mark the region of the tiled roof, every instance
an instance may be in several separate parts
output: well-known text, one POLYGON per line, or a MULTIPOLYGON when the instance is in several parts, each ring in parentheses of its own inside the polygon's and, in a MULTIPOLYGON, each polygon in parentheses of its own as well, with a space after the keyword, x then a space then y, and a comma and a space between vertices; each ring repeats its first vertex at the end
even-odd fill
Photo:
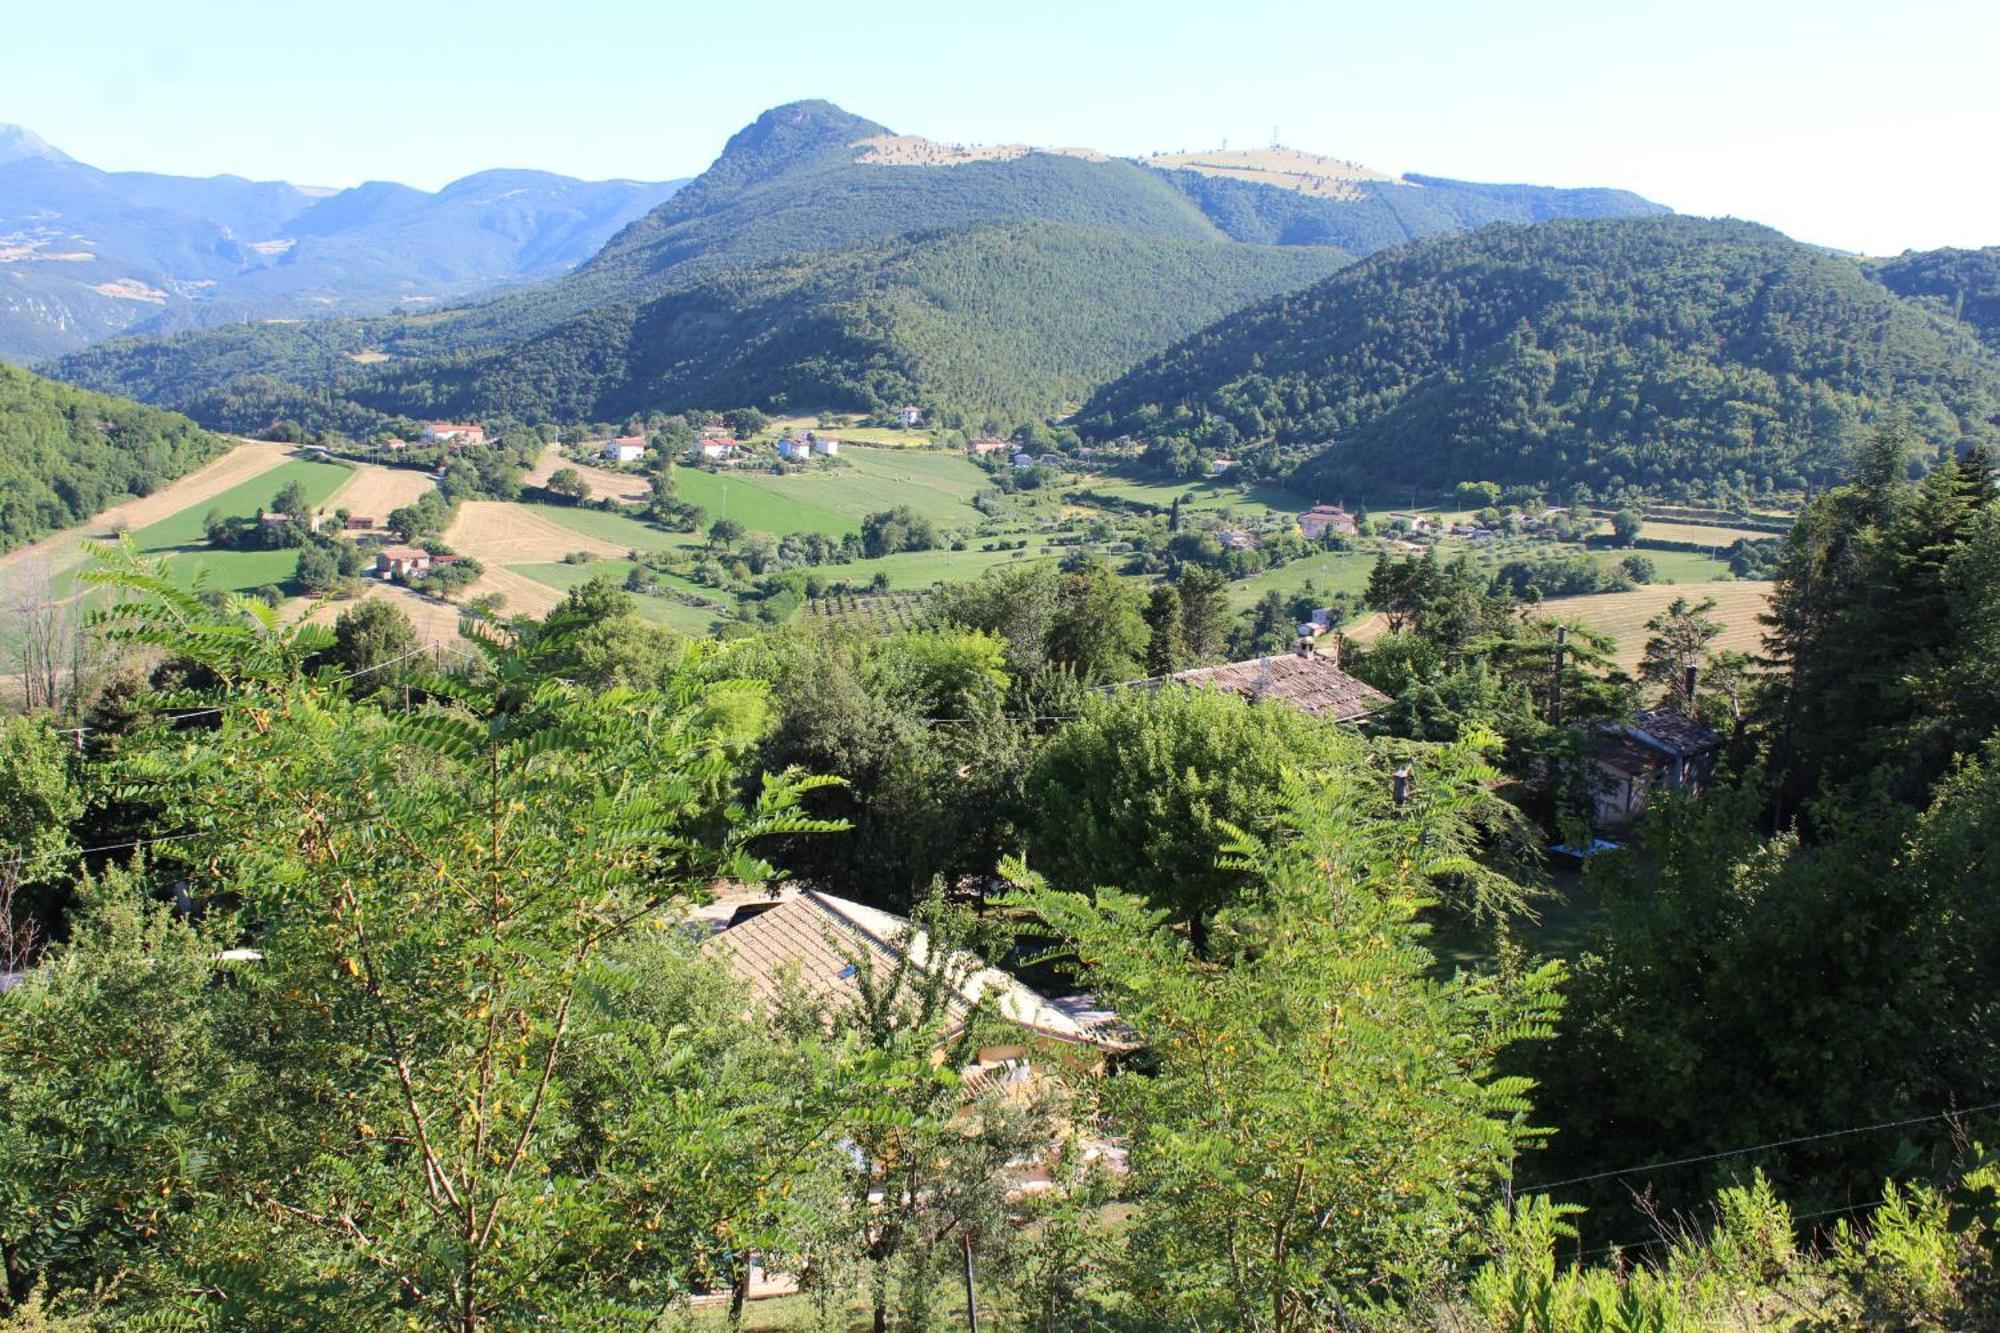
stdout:
POLYGON ((1720 746, 1723 740, 1716 732, 1675 709, 1663 707, 1640 712, 1633 718, 1632 730, 1644 733, 1644 737, 1679 758, 1686 758, 1720 746))
POLYGON ((1165 683, 1226 689, 1254 702, 1271 701, 1283 702, 1308 713, 1343 723, 1358 720, 1391 701, 1388 695, 1342 671, 1329 656, 1289 653, 1216 666, 1186 670, 1167 677, 1132 683, 1136 686, 1155 689, 1165 683))
MULTIPOLYGON (((876 968, 894 967, 903 946, 918 966, 927 965, 930 939, 905 918, 828 894, 807 890, 711 936, 702 947, 725 961, 733 975, 746 984, 756 1000, 768 1003, 778 996, 789 980, 808 994, 836 1003, 857 993, 856 973, 860 960, 867 957, 876 968)), ((964 976, 956 1009, 963 1015, 983 997, 991 997, 993 1010, 1008 1020, 1059 1041, 1123 1049, 1131 1044, 1104 1022, 1082 1022, 1002 970, 984 966, 970 954, 958 954, 953 964, 964 976)))

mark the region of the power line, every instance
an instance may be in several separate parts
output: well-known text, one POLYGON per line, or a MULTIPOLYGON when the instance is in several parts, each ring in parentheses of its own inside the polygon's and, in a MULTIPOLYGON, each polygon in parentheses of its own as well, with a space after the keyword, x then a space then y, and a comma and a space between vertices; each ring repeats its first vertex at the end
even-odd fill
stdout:
POLYGON ((1897 1120, 1828 1131, 1711 1153, 1600 1172, 1544 1183, 1518 1185, 1517 1191, 1523 1193, 1544 1192, 1590 1182, 1702 1163, 1807 1143, 1922 1124, 1962 1116, 2000 1110, 2000 1101, 1897 1120))
MULTIPOLYGON (((1601 1245, 1579 1253, 1574 1261, 1580 1265, 1585 1261, 1612 1252, 1651 1249, 1671 1246, 1672 1242, 1670 1238, 1657 1236, 1652 1238, 1632 1242, 1601 1245)), ((1850 1214, 1881 1206, 1887 1202, 1887 1198, 1879 1198, 1868 1202, 1789 1215, 1794 1223, 1839 1215, 1850 1214)))

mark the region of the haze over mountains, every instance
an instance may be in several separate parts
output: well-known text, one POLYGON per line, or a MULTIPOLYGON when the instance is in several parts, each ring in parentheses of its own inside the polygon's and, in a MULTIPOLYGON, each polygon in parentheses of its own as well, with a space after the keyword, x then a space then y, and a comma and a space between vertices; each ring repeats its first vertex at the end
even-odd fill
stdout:
POLYGON ((441 302, 559 274, 593 255, 612 234, 671 195, 681 182, 581 181, 540 171, 482 171, 431 193, 386 181, 335 191, 228 176, 193 178, 138 172, 106 172, 76 161, 24 127, 0 124, 0 358, 32 363, 122 333, 176 331, 244 319, 308 317, 434 307, 441 302))
POLYGON ((866 410, 900 398, 921 400, 952 419, 1016 419, 1062 409, 1142 356, 1234 309, 1322 277, 1358 256, 1416 237, 1496 222, 1660 214, 1661 208, 1625 191, 1479 185, 1238 158, 1138 162, 1082 150, 962 149, 900 134, 822 101, 778 106, 733 136, 707 172, 615 236, 588 262, 555 280, 435 317, 249 326, 178 339, 107 346, 62 362, 57 373, 191 411, 212 424, 247 430, 282 415, 360 430, 391 416, 432 411, 597 417, 708 405, 716 396, 866 410))

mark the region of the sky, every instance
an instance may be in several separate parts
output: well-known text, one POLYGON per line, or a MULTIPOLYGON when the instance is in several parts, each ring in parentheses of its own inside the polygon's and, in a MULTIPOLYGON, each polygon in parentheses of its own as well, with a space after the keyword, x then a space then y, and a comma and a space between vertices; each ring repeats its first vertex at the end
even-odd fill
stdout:
POLYGON ((532 167, 592 178, 662 179, 699 173, 735 130, 780 102, 820 96, 897 130, 949 141, 1091 146, 1119 155, 1281 143, 1378 167, 1475 180, 1626 187, 1683 212, 1757 219, 1805 241, 1873 254, 2000 243, 2000 174, 1992 167, 2000 103, 1991 93, 2000 11, 1994 0, 1588 0, 1226 0, 1079 0, 787 2, 776 0, 344 0, 337 4, 228 0, 76 0, 68 5, 8 6, 0 120, 24 124, 75 157, 103 168, 236 175, 334 187, 385 178, 430 188, 486 167, 532 167))

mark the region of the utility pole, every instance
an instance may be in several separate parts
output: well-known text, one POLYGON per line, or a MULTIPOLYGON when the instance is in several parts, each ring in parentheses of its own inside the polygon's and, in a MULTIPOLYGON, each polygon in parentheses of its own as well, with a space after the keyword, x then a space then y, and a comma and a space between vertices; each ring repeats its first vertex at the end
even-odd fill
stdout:
POLYGON ((1551 690, 1550 725, 1559 728, 1562 724, 1562 689, 1566 650, 1567 626, 1557 625, 1555 637, 1553 680, 1551 690))

